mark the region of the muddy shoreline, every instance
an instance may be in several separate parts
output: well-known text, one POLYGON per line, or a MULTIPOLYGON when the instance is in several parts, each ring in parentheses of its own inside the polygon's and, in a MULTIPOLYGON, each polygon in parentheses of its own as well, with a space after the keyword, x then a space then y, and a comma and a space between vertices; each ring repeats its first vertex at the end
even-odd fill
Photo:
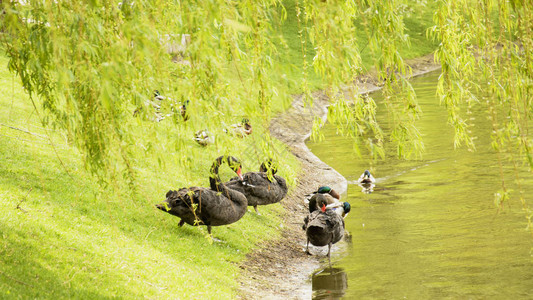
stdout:
MULTIPOLYGON (((261 245, 257 250, 247 255, 247 259, 238 266, 243 270, 238 279, 240 284, 238 295, 241 299, 310 299, 312 295, 310 276, 312 272, 320 268, 325 252, 321 255, 307 256, 304 251, 305 245, 305 233, 300 229, 307 211, 303 201, 305 195, 315 190, 322 185, 330 186, 341 194, 345 194, 347 189, 347 181, 341 174, 323 162, 308 149, 305 143, 310 135, 314 118, 318 117, 323 119, 327 118, 327 110, 330 103, 328 98, 323 91, 313 93, 313 106, 304 105, 302 95, 295 96, 291 108, 271 121, 270 131, 272 135, 286 144, 292 153, 301 162, 301 172, 298 177, 298 183, 282 202, 285 211, 283 217, 285 221, 281 238, 261 245)), ((407 64, 412 68, 412 76, 418 76, 439 69, 440 65, 434 64, 433 53, 420 58, 408 60, 407 64)), ((360 94, 366 94, 380 89, 380 84, 373 75, 369 74, 358 79, 356 83, 360 94)), ((312 253, 317 253, 318 249, 312 249, 312 253)))

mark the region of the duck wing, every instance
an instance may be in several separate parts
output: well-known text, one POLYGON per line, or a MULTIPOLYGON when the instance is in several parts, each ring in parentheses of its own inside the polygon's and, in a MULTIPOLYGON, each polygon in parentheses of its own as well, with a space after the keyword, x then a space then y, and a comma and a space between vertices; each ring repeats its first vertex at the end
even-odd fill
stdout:
POLYGON ((248 206, 265 205, 280 202, 285 196, 288 189, 285 180, 279 176, 275 175, 271 182, 265 172, 248 172, 243 175, 243 179, 242 181, 237 177, 232 178, 232 179, 224 184, 229 188, 238 191, 245 195, 248 201, 248 206))
POLYGON ((192 226, 202 224, 216 226, 230 224, 240 219, 246 211, 246 198, 241 194, 241 199, 233 199, 240 196, 235 193, 228 194, 221 192, 217 192, 207 188, 199 187, 191 187, 189 188, 183 188, 177 191, 172 191, 167 192, 165 201, 161 204, 157 205, 158 208, 171 214, 179 217, 186 223, 192 226))
POLYGON ((307 237, 312 244, 316 246, 325 246, 331 243, 333 244, 339 241, 342 237, 344 233, 344 220, 338 214, 331 210, 324 211, 316 210, 307 217, 305 228, 307 237))

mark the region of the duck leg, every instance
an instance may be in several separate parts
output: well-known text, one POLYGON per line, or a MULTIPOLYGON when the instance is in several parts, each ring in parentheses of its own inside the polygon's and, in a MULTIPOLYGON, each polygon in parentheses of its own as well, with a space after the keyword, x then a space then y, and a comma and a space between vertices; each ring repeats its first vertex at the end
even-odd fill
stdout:
POLYGON ((330 255, 331 245, 332 247, 331 241, 328 245, 328 252, 327 254, 330 267, 331 267, 331 262, 330 255))
POLYGON ((309 242, 309 238, 307 238, 306 252, 308 255, 312 255, 309 250, 308 248, 309 242))
POLYGON ((255 211, 259 216, 260 214, 258 210, 257 205, 252 206, 254 207, 255 211))
POLYGON ((211 227, 212 229, 211 225, 207 225, 208 234, 211 236, 212 236, 211 231, 211 227))
POLYGON ((182 219, 181 219, 178 225, 180 227, 182 227, 185 223, 186 222, 182 219))

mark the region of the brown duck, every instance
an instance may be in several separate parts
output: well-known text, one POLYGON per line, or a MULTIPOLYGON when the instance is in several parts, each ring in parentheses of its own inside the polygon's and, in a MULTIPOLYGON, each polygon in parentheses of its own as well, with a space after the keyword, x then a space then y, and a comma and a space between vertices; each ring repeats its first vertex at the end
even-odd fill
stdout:
POLYGON ((242 218, 246 211, 248 203, 246 198, 243 194, 224 185, 221 181, 218 171, 222 163, 227 163, 230 168, 237 173, 238 177, 242 179, 241 170, 241 163, 235 157, 229 156, 221 156, 216 159, 211 168, 210 183, 210 188, 200 187, 193 187, 183 188, 177 191, 171 189, 166 195, 166 199, 163 203, 156 205, 157 208, 181 218, 179 226, 183 226, 184 222, 193 226, 206 225, 210 235, 211 233, 211 227, 230 224, 235 222, 242 218))
POLYGON ((259 172, 248 172, 243 175, 243 181, 236 177, 225 183, 226 186, 232 189, 240 192, 244 194, 248 201, 248 206, 253 206, 257 214, 258 212, 257 205, 265 205, 277 203, 283 199, 287 193, 288 189, 285 179, 275 174, 277 172, 277 168, 273 163, 271 159, 270 159, 261 164, 259 172), (268 171, 271 170, 270 177, 268 171))

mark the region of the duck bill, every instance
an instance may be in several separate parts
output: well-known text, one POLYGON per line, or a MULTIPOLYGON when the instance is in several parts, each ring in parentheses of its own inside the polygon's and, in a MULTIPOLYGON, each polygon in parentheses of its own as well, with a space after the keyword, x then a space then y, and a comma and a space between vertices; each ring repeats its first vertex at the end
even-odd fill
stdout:
POLYGON ((236 172, 236 173, 241 181, 245 180, 244 179, 242 175, 242 171, 240 167, 236 172))

